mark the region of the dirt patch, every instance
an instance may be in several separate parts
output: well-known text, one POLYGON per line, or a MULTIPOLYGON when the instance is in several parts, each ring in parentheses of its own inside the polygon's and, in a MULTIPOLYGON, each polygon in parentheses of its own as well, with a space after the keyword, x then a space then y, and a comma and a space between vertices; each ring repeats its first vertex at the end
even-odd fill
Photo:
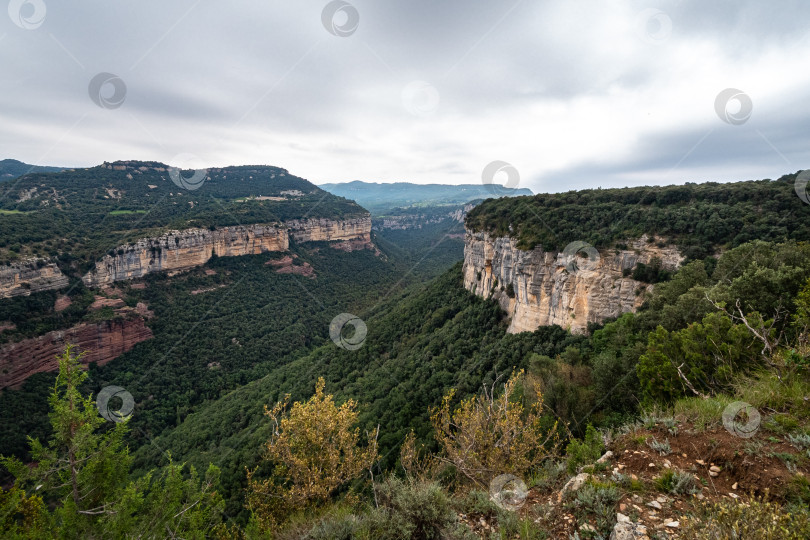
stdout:
POLYGON ((63 311, 72 305, 72 300, 68 296, 64 295, 57 298, 54 305, 54 311, 59 312, 63 311))
POLYGON ((9 321, 0 321, 0 332, 2 332, 6 330, 14 330, 17 328, 15 324, 9 321))
POLYGON ((213 291, 217 289, 225 287, 226 286, 221 284, 216 286, 205 288, 198 289, 190 291, 190 294, 195 295, 213 291))
POLYGON ((101 287, 101 293, 108 297, 113 298, 124 298, 124 292, 116 287, 106 286, 101 287))
POLYGON ((135 283, 130 285, 131 288, 135 290, 143 290, 147 288, 147 284, 145 283, 135 283))
POLYGON ((89 307, 90 310, 96 310, 104 308, 104 307, 121 308, 125 306, 125 304, 123 300, 119 298, 107 298, 100 296, 95 296, 95 300, 89 307))
POLYGON ((146 319, 150 319, 154 314, 153 310, 149 310, 147 304, 139 301, 136 305, 135 310, 137 313, 146 319))
POLYGON ((207 276, 211 276, 216 275, 216 271, 211 269, 205 269, 204 272, 207 276))
POLYGON ((264 264, 275 267, 277 273, 284 274, 293 274, 307 277, 314 278, 315 274, 314 270, 309 263, 305 262, 299 265, 294 264, 293 257, 285 256, 280 259, 271 260, 264 264))

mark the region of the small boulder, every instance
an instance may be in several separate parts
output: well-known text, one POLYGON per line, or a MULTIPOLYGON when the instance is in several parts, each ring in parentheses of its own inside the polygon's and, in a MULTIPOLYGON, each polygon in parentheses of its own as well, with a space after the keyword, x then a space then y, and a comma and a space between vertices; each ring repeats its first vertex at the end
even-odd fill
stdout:
POLYGON ((591 476, 589 473, 580 473, 575 476, 568 481, 563 487, 560 492, 558 496, 558 502, 562 502, 564 495, 569 492, 574 492, 580 489, 584 484, 591 476))
POLYGON ((605 463, 610 460, 613 456, 614 455, 612 451, 608 451, 595 462, 600 464, 605 463))
POLYGON ((648 538, 646 532, 646 527, 640 524, 629 522, 617 522, 610 536, 610 540, 631 540, 644 539, 648 538))

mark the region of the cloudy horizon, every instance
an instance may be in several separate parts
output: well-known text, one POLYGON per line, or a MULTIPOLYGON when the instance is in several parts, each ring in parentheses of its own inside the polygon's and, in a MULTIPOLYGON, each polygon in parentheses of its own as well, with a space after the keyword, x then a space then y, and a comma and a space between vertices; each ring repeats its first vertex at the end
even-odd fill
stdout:
POLYGON ((419 1, 385 5, 373 1, 235 2, 209 6, 200 1, 99 3, 79 0, 66 7, 51 0, 10 0, 7 17, 0 14, 0 57, 5 68, 0 92, 0 156, 38 165, 85 167, 122 159, 153 160, 180 166, 275 165, 318 184, 349 181, 475 184, 491 161, 506 161, 519 173, 519 187, 545 193, 587 188, 775 178, 807 167, 810 162, 810 114, 805 97, 810 94, 808 19, 810 7, 796 0, 769 4, 753 1, 704 3, 688 0, 613 2, 547 2, 419 1))

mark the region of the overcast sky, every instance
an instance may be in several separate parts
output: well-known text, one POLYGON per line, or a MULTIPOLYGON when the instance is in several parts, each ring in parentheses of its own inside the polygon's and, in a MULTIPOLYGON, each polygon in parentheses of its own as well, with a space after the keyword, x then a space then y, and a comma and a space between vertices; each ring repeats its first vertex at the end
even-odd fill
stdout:
POLYGON ((316 183, 344 181, 478 183, 488 163, 498 160, 511 164, 520 173, 520 186, 545 193, 582 188, 772 178, 810 166, 810 1, 614 1, 354 0, 336 3, 323 0, 273 1, 131 0, 103 1, 7 0, 8 16, 0 13, 0 155, 31 163, 79 167, 120 159, 158 160, 175 165, 267 164, 281 166, 316 183))

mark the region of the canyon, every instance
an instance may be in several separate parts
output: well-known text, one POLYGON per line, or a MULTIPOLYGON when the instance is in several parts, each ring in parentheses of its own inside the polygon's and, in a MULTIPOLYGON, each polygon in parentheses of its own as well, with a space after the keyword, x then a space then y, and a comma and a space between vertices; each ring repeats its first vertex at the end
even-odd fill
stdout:
POLYGON ((541 245, 528 252, 517 248, 515 240, 507 236, 495 237, 485 232, 475 232, 468 229, 465 236, 465 251, 463 267, 464 287, 479 296, 497 301, 510 317, 508 332, 515 333, 534 330, 544 325, 559 325, 575 333, 585 333, 588 323, 599 323, 607 319, 638 308, 652 285, 637 281, 624 275, 638 263, 649 264, 654 257, 660 259, 663 268, 672 270, 680 266, 684 258, 674 246, 659 247, 660 239, 645 236, 627 243, 628 249, 596 249, 582 243, 560 252, 543 250, 541 245))

